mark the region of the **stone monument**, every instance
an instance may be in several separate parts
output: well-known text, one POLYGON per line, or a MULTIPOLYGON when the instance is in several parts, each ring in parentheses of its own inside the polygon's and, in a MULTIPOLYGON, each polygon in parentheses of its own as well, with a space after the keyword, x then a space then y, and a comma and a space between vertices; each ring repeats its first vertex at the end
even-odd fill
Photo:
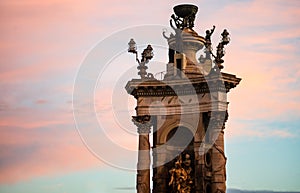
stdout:
POLYGON ((228 107, 227 94, 230 90, 238 85, 241 79, 234 75, 222 72, 224 60, 224 47, 230 42, 229 32, 225 29, 221 35, 221 41, 216 47, 216 53, 213 53, 211 38, 216 26, 206 32, 205 37, 200 36, 193 28, 198 6, 186 4, 174 6, 174 13, 171 17, 170 24, 174 31, 170 34, 162 33, 169 45, 169 60, 166 66, 166 74, 162 80, 156 79, 151 73, 147 73, 147 65, 153 56, 153 50, 150 44, 143 52, 141 62, 138 58, 135 42, 132 38, 129 43, 129 52, 136 54, 140 78, 129 81, 126 86, 126 91, 137 99, 136 114, 132 119, 137 128, 139 136, 139 151, 137 169, 137 181, 136 188, 138 193, 150 193, 150 169, 153 170, 153 182, 152 193, 226 193, 226 157, 224 151, 224 135, 225 123, 228 117, 228 107), (149 133, 153 133, 153 146, 150 148, 149 133), (196 53, 203 49, 205 54, 196 59, 196 53), (151 155, 153 162, 151 166, 151 155))

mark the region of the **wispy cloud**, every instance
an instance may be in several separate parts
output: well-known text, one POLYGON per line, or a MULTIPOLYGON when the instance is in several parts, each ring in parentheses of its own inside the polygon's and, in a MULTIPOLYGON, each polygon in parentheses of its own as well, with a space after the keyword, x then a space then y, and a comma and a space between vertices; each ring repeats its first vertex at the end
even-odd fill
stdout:
POLYGON ((0 147, 1 151, 0 160, 0 169, 2 174, 0 178, 0 182, 3 183, 29 179, 35 176, 40 176, 71 171, 94 167, 101 164, 101 162, 91 155, 87 148, 82 143, 75 129, 71 128, 67 129, 61 129, 64 127, 70 127, 67 125, 58 125, 48 128, 44 126, 37 129, 27 130, 23 128, 13 127, 0 127, 1 133, 1 142, 0 147))
POLYGON ((250 120, 236 121, 230 121, 230 122, 226 124, 226 128, 228 128, 225 133, 227 137, 232 138, 241 138, 245 137, 256 138, 285 138, 289 139, 294 138, 298 138, 300 137, 300 133, 298 129, 299 126, 297 120, 289 120, 285 121, 279 120, 267 121, 263 119, 259 119, 255 120, 249 119, 250 120))
POLYGON ((123 191, 132 190, 130 191, 137 189, 134 187, 117 187, 114 189, 118 190, 122 190, 120 191, 125 190, 123 191))

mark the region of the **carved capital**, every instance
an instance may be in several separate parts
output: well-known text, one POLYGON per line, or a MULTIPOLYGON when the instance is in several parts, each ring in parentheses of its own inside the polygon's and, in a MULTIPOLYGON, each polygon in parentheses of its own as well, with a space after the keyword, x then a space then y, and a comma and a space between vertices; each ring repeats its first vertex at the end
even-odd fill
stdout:
POLYGON ((221 130, 225 129, 225 123, 228 119, 228 112, 226 111, 219 111, 217 112, 211 112, 210 115, 210 123, 212 128, 217 129, 223 129, 221 130))
POLYGON ((149 115, 146 115, 142 116, 132 116, 132 120, 135 125, 137 126, 137 130, 139 134, 149 134, 151 131, 151 127, 153 124, 151 118, 151 116, 149 115))

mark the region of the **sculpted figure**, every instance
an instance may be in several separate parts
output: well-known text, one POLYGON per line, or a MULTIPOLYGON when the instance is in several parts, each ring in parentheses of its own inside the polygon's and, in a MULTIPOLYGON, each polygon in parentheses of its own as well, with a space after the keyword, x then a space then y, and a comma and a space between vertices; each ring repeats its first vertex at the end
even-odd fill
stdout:
POLYGON ((197 13, 192 13, 192 14, 188 16, 188 25, 191 30, 194 26, 194 22, 196 14, 197 13))
POLYGON ((215 29, 215 26, 212 26, 214 27, 210 30, 206 30, 206 34, 205 39, 206 42, 205 45, 208 51, 211 52, 212 50, 211 45, 212 45, 211 41, 211 37, 215 29))
POLYGON ((183 29, 183 21, 180 17, 176 17, 173 13, 171 16, 172 19, 170 20, 170 24, 173 29, 175 30, 175 29, 174 25, 173 27, 172 18, 175 24, 177 29, 183 29))
POLYGON ((181 166, 180 160, 177 160, 175 163, 175 167, 173 168, 169 171, 171 175, 171 180, 170 178, 169 186, 173 186, 172 187, 173 190, 178 189, 176 190, 180 189, 180 184, 179 180, 181 177, 183 168, 181 166))
POLYGON ((191 165, 190 155, 188 154, 185 155, 185 160, 182 164, 182 160, 180 155, 179 157, 175 163, 175 166, 169 171, 171 175, 171 180, 170 178, 169 186, 172 186, 172 192, 175 193, 190 193, 191 191, 191 186, 193 182, 191 177, 191 173, 192 169, 190 165, 191 165))

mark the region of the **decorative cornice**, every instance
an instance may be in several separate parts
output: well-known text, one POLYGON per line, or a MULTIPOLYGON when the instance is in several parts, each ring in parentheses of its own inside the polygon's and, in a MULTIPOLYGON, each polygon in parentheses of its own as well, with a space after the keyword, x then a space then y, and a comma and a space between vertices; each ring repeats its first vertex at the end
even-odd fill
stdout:
POLYGON ((228 92, 237 85, 238 85, 241 79, 236 77, 237 76, 231 74, 221 73, 221 75, 211 74, 205 77, 200 77, 193 79, 165 80, 161 81, 154 79, 143 81, 140 79, 134 79, 128 82, 125 88, 126 88, 127 92, 132 95, 136 98, 143 96, 144 97, 169 96, 189 95, 194 94, 201 94, 215 92, 228 92))

